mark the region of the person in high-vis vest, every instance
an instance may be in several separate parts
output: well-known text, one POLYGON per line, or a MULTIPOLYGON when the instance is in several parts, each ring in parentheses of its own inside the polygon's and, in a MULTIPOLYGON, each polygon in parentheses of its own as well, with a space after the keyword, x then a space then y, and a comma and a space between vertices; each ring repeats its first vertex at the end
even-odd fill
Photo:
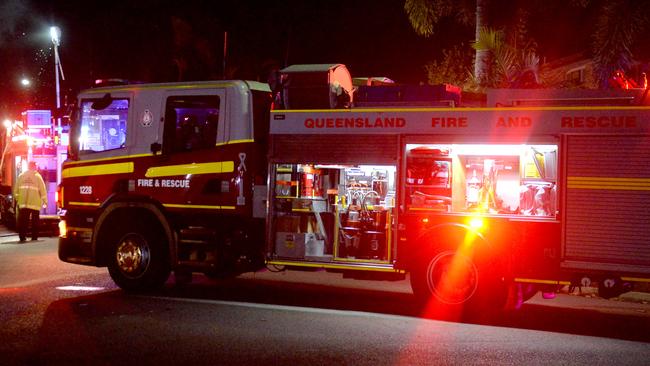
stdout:
POLYGON ((38 240, 39 225, 40 217, 40 209, 47 206, 47 192, 43 179, 37 170, 37 166, 34 161, 30 161, 28 165, 28 170, 20 174, 14 187, 14 196, 18 212, 18 229, 20 242, 25 242, 29 223, 31 218, 32 230, 32 234, 31 238, 33 241, 38 240))

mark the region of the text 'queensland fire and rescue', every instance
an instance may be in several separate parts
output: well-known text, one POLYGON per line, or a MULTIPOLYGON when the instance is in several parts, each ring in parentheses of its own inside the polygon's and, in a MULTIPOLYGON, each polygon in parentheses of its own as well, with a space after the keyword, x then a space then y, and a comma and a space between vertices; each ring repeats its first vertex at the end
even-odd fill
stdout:
MULTIPOLYGON (((398 117, 383 118, 379 117, 374 119, 370 118, 308 118, 304 120, 304 127, 311 129, 361 129, 384 128, 404 128, 407 124, 406 118, 398 117)), ((637 117, 635 116, 562 116, 559 120, 560 128, 635 128, 639 127, 637 117)), ((472 121, 467 117, 432 117, 431 122, 431 128, 469 128, 472 121)), ((525 116, 509 117, 498 117, 494 123, 494 127, 499 128, 528 128, 533 126, 533 118, 525 116)))

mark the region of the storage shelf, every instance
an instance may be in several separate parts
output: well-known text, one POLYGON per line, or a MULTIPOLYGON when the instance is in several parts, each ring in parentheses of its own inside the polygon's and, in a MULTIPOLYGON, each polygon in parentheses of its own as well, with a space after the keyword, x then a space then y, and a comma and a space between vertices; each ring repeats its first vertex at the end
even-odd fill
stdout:
POLYGON ((323 197, 305 197, 285 196, 275 196, 276 199, 290 199, 309 200, 320 201, 324 201, 327 199, 323 197))
POLYGON ((432 188, 447 189, 451 189, 450 187, 435 185, 416 185, 406 184, 405 187, 408 188, 432 188))

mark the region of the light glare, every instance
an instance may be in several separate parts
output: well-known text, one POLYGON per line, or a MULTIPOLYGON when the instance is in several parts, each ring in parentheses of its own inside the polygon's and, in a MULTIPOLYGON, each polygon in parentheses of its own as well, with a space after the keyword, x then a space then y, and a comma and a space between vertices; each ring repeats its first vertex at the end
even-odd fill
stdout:
POLYGON ((58 225, 59 231, 59 237, 64 238, 68 237, 67 236, 67 228, 66 221, 64 220, 60 220, 58 225))
POLYGON ((57 290, 68 291, 100 291, 105 289, 104 287, 100 287, 86 286, 70 285, 72 286, 62 286, 56 287, 57 290))
POLYGON ((60 44, 60 40, 61 32, 60 28, 56 26, 52 26, 51 28, 50 26, 50 33, 51 39, 53 43, 55 46, 59 46, 60 44))
POLYGON ((478 217, 474 217, 470 219, 469 224, 472 229, 477 230, 478 230, 482 228, 484 224, 484 220, 482 218, 478 217))

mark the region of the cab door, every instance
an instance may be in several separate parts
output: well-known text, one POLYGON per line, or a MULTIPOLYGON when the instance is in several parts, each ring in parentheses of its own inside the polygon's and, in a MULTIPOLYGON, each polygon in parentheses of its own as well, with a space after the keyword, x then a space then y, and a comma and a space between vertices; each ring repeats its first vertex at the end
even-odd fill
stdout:
POLYGON ((224 159, 217 144, 224 139, 224 111, 225 93, 223 89, 203 88, 205 89, 175 90, 166 91, 163 96, 163 124, 161 154, 156 164, 147 170, 146 175, 150 182, 163 195, 162 204, 172 209, 193 208, 217 212, 223 210, 229 203, 226 197, 229 190, 229 181, 233 171, 233 162, 224 159))

